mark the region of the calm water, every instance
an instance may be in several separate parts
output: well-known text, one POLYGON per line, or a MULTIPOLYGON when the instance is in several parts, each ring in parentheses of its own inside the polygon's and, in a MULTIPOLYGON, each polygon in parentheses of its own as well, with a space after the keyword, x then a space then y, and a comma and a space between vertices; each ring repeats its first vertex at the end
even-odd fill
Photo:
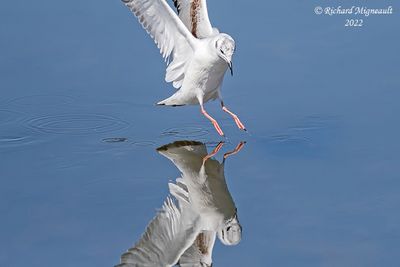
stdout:
MULTIPOLYGON (((214 266, 398 266, 400 241, 400 141, 400 89, 400 35, 399 5, 394 6, 395 14, 391 16, 366 18, 362 28, 350 29, 343 27, 343 17, 321 17, 313 14, 314 6, 325 4, 314 1, 308 3, 246 1, 247 7, 258 6, 256 10, 243 13, 243 1, 209 3, 211 20, 222 30, 231 33, 237 42, 234 78, 226 76, 223 92, 227 106, 240 115, 251 134, 241 133, 229 117, 220 110, 217 103, 207 104, 208 110, 220 123, 228 138, 215 159, 222 163, 223 154, 235 148, 240 141, 247 141, 240 152, 225 161, 225 178, 242 226, 241 242, 235 246, 224 246, 217 238, 213 251, 214 266)), ((180 176, 180 170, 155 150, 159 147, 181 139, 206 143, 209 153, 221 140, 210 123, 201 116, 198 107, 162 108, 153 105, 171 94, 174 90, 163 81, 165 66, 155 46, 126 8, 120 2, 72 1, 65 3, 44 0, 39 2, 20 1, 1 4, 0 17, 0 266, 113 266, 119 263, 120 255, 139 240, 146 227, 169 194, 168 183, 180 176)), ((368 1, 372 8, 394 4, 386 1, 368 1)))

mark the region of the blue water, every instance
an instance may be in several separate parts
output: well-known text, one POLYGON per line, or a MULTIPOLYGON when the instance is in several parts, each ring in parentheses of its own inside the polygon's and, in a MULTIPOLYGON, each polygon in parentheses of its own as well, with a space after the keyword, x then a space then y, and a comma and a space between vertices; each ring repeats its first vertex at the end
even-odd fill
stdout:
MULTIPOLYGON (((400 141, 399 106, 400 92, 400 35, 399 5, 386 1, 367 1, 371 7, 394 5, 394 15, 368 17, 361 28, 344 28, 344 17, 316 16, 313 7, 325 4, 314 0, 308 3, 284 1, 277 3, 237 0, 208 3, 213 24, 236 38, 237 48, 234 60, 235 76, 225 78, 223 94, 226 105, 238 114, 249 130, 249 134, 240 132, 230 118, 220 110, 218 103, 209 103, 206 108, 219 122, 227 137, 223 151, 215 156, 218 160, 241 141, 247 142, 241 151, 227 160, 225 170, 228 187, 236 205, 243 230, 241 242, 237 246, 225 247, 217 239, 213 254, 214 266, 398 266, 400 237, 400 141)), ((175 90, 164 82, 165 65, 153 43, 121 2, 80 1, 58 2, 44 0, 3 2, 0 11, 0 267, 33 266, 113 266, 119 263, 120 255, 137 241, 169 193, 167 183, 181 174, 167 159, 155 152, 157 147, 179 140, 193 140, 207 143, 210 152, 221 139, 196 107, 158 108, 153 104, 169 96, 175 90)))

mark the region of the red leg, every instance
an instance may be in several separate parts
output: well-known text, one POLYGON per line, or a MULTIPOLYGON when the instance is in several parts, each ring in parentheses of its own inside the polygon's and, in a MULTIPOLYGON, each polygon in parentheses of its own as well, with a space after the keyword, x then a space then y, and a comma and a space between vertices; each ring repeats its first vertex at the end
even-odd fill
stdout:
POLYGON ((204 116, 212 122, 215 128, 219 135, 224 136, 224 134, 216 120, 209 115, 204 108, 202 104, 201 106, 201 111, 204 116))
POLYGON ((239 152, 243 147, 245 143, 245 141, 244 143, 243 141, 239 143, 233 151, 228 152, 224 154, 224 159, 226 159, 226 158, 239 152))
POLYGON ((217 154, 220 150, 224 144, 224 142, 220 141, 222 142, 219 142, 217 146, 216 146, 212 152, 203 158, 203 164, 209 159, 217 154))
POLYGON ((236 114, 235 114, 226 108, 222 100, 221 103, 221 104, 223 111, 227 112, 228 114, 232 116, 238 128, 242 130, 247 131, 245 127, 236 114))

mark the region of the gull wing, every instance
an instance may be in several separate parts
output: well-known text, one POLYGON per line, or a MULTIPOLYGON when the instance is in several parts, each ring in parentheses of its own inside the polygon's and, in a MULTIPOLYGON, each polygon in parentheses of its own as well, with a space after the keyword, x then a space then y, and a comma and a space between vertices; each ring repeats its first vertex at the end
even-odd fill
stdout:
POLYGON ((169 65, 167 69, 166 78, 166 82, 174 82, 174 87, 179 88, 182 84, 186 67, 186 63, 189 62, 197 45, 198 41, 190 32, 165 0, 122 0, 125 4, 134 14, 147 32, 154 40, 160 50, 160 52, 165 60, 168 60, 173 52, 173 60, 169 65))
POLYGON ((175 6, 177 10, 179 17, 185 25, 193 35, 194 37, 199 38, 204 38, 209 37, 219 32, 213 29, 209 19, 206 0, 173 0, 175 6))
POLYGON ((183 253, 194 241, 198 233, 192 222, 183 217, 182 211, 176 206, 172 199, 168 197, 165 202, 161 210, 153 220, 148 225, 144 234, 134 247, 130 248, 126 253, 122 254, 121 259, 121 263, 115 267, 145 267, 172 266, 177 263, 178 260, 183 253))

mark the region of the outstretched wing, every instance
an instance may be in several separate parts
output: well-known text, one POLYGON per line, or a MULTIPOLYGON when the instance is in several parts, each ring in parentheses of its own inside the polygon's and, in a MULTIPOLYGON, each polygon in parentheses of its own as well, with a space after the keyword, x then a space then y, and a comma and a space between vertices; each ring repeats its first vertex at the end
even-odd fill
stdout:
POLYGON ((162 209, 155 218, 151 221, 141 239, 137 242, 135 246, 131 248, 121 256, 121 263, 115 267, 140 267, 171 266, 175 264, 186 249, 192 244, 196 237, 197 233, 190 221, 185 220, 182 216, 181 210, 176 206, 172 200, 168 197, 165 201, 162 209))
POLYGON ((193 35, 195 37, 200 38, 205 38, 213 35, 219 32, 215 29, 213 29, 209 19, 206 0, 173 0, 174 4, 177 9, 179 17, 185 25, 193 35))
POLYGON ((192 35, 176 14, 166 2, 165 0, 122 0, 125 4, 135 15, 145 29, 154 40, 158 47, 164 59, 168 59, 173 51, 173 60, 167 69, 166 80, 168 82, 174 82, 174 87, 179 88, 182 83, 187 62, 189 62, 197 45, 198 40, 192 35))

